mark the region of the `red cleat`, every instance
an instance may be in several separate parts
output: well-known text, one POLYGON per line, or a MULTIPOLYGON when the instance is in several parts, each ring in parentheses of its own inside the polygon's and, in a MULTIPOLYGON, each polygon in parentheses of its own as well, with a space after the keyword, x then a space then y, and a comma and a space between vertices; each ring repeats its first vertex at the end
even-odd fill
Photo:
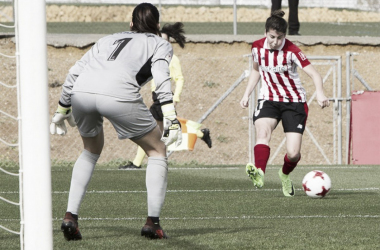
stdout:
POLYGON ((78 223, 78 215, 75 215, 70 212, 66 212, 66 213, 61 226, 61 231, 63 232, 64 236, 67 241, 74 240, 81 240, 82 238, 82 236, 79 230, 78 223))
POLYGON ((141 236, 144 236, 151 239, 167 239, 168 237, 163 230, 159 224, 159 223, 154 224, 152 220, 148 216, 146 223, 142 229, 141 232, 141 236))

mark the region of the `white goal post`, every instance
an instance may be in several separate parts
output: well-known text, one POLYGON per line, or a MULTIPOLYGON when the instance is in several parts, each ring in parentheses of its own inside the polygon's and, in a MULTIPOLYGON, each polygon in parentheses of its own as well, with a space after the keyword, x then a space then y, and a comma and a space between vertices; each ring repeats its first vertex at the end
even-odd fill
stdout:
POLYGON ((45 0, 14 0, 15 16, 15 27, 18 95, 19 143, 20 181, 20 212, 21 222, 20 243, 21 249, 33 250, 37 249, 42 250, 53 249, 52 228, 51 170, 50 155, 49 114, 47 70, 46 16, 46 7, 45 0))

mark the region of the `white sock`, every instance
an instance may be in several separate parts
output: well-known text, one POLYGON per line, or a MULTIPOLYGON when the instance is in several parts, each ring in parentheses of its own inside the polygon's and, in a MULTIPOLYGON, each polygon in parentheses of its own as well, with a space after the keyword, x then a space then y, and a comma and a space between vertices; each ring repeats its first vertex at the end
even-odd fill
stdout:
POLYGON ((167 157, 148 157, 148 163, 146 173, 147 202, 148 204, 148 216, 155 217, 159 217, 165 199, 167 184, 167 174, 168 170, 167 165, 167 157))
POLYGON ((80 205, 85 195, 87 187, 90 181, 97 161, 100 155, 94 154, 84 149, 81 155, 80 155, 75 164, 73 169, 70 189, 68 203, 67 212, 78 215, 80 205))

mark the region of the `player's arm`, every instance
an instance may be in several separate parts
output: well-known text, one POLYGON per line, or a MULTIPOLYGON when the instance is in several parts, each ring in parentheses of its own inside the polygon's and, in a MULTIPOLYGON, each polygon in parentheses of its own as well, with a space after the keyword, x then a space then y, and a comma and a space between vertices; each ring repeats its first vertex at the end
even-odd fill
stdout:
POLYGON ((180 96, 182 92, 184 83, 184 79, 179 59, 174 55, 173 54, 173 58, 170 64, 170 73, 176 85, 175 88, 173 99, 174 104, 180 102, 180 96))
POLYGON ((160 43, 156 52, 152 58, 152 63, 151 70, 154 81, 155 87, 154 91, 156 92, 157 98, 161 104, 173 103, 173 95, 171 89, 170 74, 169 65, 172 59, 173 51, 171 45, 164 40, 160 43))
POLYGON ((76 125, 74 118, 72 114, 71 103, 71 95, 72 89, 77 78, 83 70, 85 66, 88 62, 94 52, 96 53, 97 44, 95 44, 90 51, 87 52, 81 59, 77 61, 73 67, 71 67, 62 88, 61 96, 59 101, 58 106, 52 118, 50 126, 50 133, 53 134, 64 135, 67 133, 67 129, 65 123, 66 120, 70 126, 75 127, 76 125))
POLYGON ((308 76, 312 79, 316 88, 317 97, 317 101, 321 108, 324 108, 329 106, 329 100, 325 95, 323 89, 323 82, 322 78, 316 69, 310 64, 303 68, 303 69, 308 76))
POLYGON ((175 142, 176 146, 180 145, 182 141, 182 135, 181 126, 176 116, 176 112, 175 107, 173 103, 173 95, 171 91, 171 85, 170 78, 169 65, 173 55, 173 51, 171 46, 169 42, 162 40, 155 54, 152 58, 152 66, 151 71, 154 79, 156 87, 155 92, 160 103, 163 115, 163 126, 164 124, 163 133, 161 139, 167 146, 175 142))
POLYGON ((71 95, 72 89, 76 80, 83 70, 84 68, 91 59, 93 57, 94 53, 98 53, 98 43, 96 43, 91 49, 84 54, 82 58, 75 63, 74 66, 71 67, 64 83, 62 86, 62 91, 61 96, 59 101, 62 106, 71 106, 71 95))
POLYGON ((258 64, 257 62, 253 62, 253 68, 251 72, 249 77, 247 86, 244 94, 242 100, 241 98, 240 104, 242 108, 247 108, 249 104, 249 98, 252 92, 256 86, 260 78, 260 76, 258 64))

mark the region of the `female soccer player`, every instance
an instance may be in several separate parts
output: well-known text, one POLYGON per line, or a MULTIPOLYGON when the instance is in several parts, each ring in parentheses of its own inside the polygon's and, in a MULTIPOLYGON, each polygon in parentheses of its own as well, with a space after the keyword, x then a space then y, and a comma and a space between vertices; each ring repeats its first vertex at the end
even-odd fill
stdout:
MULTIPOLYGON (((175 105, 180 102, 180 96, 182 92, 184 82, 184 78, 182 72, 180 61, 177 56, 173 54, 173 57, 170 63, 169 67, 170 71, 170 75, 176 85, 173 97, 174 106, 175 105)), ((172 24, 165 24, 161 30, 161 34, 162 38, 168 41, 172 38, 178 43, 181 48, 184 48, 186 39, 184 35, 183 24, 184 23, 179 22, 172 24)), ((157 96, 155 92, 156 86, 154 80, 152 80, 152 95, 153 103, 150 109, 151 112, 158 124, 161 129, 163 128, 163 117, 159 102, 157 99, 157 96)), ((119 166, 119 169, 125 170, 132 169, 141 169, 142 162, 145 156, 144 150, 140 147, 138 147, 137 153, 133 161, 129 161, 126 165, 119 166)), ((204 141, 210 149, 212 147, 212 143, 210 135, 210 131, 208 128, 200 129, 198 128, 202 125, 193 121, 190 121, 189 124, 192 124, 196 129, 196 133, 197 137, 204 141)), ((185 124, 181 124, 182 127, 187 125, 185 124)))
POLYGON ((301 149, 302 137, 305 127, 308 114, 308 107, 306 101, 306 92, 302 85, 296 68, 300 66, 313 81, 316 88, 317 101, 321 108, 329 107, 329 101, 323 91, 323 82, 321 76, 310 63, 306 57, 297 46, 285 38, 287 27, 287 23, 283 17, 285 13, 281 9, 273 12, 266 22, 265 29, 265 37, 254 42, 251 49, 254 61, 248 84, 240 104, 242 108, 248 107, 249 98, 253 90, 261 77, 262 85, 259 98, 258 103, 253 115, 253 119, 256 131, 256 144, 254 148, 255 164, 248 163, 246 167, 246 172, 252 180, 254 186, 258 188, 262 188, 264 184, 264 176, 266 167, 270 154, 270 149, 269 144, 272 132, 281 120, 286 137, 286 146, 287 152, 284 158, 284 162, 283 167, 279 170, 279 175, 282 182, 282 189, 285 196, 294 196, 294 187, 288 175, 295 169, 301 157, 300 151, 301 149))
POLYGON ((104 144, 103 117, 105 117, 113 124, 119 139, 130 139, 144 149, 148 156, 148 164, 146 172, 146 182, 148 201, 148 216, 146 222, 141 231, 141 235, 151 238, 167 238, 159 223, 160 212, 165 198, 167 183, 167 169, 166 146, 174 142, 181 144, 181 128, 176 116, 171 89, 169 66, 173 53, 171 44, 160 37, 159 24, 159 13, 156 7, 148 3, 143 3, 136 6, 132 14, 131 31, 118 33, 101 38, 70 70, 63 87, 57 110, 52 119, 51 133, 64 135, 66 131, 64 120, 68 119, 69 125, 77 125, 84 144, 84 150, 75 163, 73 170, 67 210, 61 228, 66 240, 78 240, 82 239, 78 226, 78 212, 97 161, 101 153, 104 144), (139 91, 142 86, 153 78, 157 79, 155 92, 162 110, 164 123, 162 136, 156 121, 144 103, 139 91))

